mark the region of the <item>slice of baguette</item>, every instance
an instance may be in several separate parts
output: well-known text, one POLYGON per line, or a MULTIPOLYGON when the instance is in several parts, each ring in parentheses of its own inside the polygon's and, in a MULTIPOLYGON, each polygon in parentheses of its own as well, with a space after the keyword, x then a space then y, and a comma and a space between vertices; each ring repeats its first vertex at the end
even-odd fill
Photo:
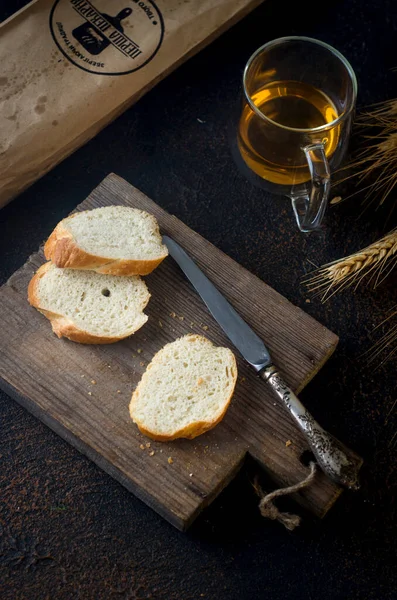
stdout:
POLYGON ((156 441, 169 441, 178 438, 187 438, 192 439, 217 425, 223 418, 229 405, 234 389, 237 377, 237 367, 234 355, 229 349, 215 346, 206 338, 198 335, 187 335, 163 347, 152 359, 133 394, 130 404, 130 416, 142 433, 156 441))
POLYGON ((73 214, 59 223, 45 244, 44 251, 46 259, 51 261, 60 268, 86 269, 95 271, 99 273, 117 275, 146 275, 153 271, 168 254, 167 247, 163 245, 157 222, 155 217, 141 210, 120 206, 110 206, 73 214))
POLYGON ((28 301, 50 320, 54 332, 59 337, 66 337, 72 341, 88 344, 104 344, 116 342, 131 335, 145 324, 148 317, 142 312, 151 297, 145 284, 139 276, 123 277, 98 274, 92 271, 82 271, 58 268, 50 262, 41 266, 31 280, 28 289, 28 301))

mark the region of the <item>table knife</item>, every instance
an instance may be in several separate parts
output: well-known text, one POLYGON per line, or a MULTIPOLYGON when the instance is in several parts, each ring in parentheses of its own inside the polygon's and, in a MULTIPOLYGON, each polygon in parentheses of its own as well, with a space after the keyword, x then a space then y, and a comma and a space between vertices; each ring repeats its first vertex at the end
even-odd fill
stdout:
POLYGON ((167 236, 163 236, 163 242, 167 247, 171 256, 177 263, 200 296, 215 319, 236 348, 281 401, 283 405, 289 412, 304 435, 313 454, 319 466, 328 477, 337 483, 351 489, 358 489, 358 472, 361 465, 360 459, 348 455, 343 444, 320 426, 281 377, 276 367, 272 362, 269 352, 264 343, 240 316, 226 299, 200 269, 179 244, 167 236))

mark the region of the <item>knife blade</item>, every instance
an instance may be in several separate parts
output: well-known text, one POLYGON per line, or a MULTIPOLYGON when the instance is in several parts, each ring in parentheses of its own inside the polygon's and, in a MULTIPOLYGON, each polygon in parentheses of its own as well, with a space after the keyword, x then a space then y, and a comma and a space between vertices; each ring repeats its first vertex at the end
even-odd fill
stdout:
POLYGON ((203 300, 210 312, 226 334, 248 363, 252 365, 258 372, 272 363, 271 358, 268 350, 263 342, 241 317, 214 285, 197 266, 184 250, 173 240, 167 236, 163 236, 163 242, 167 247, 171 256, 172 256, 203 300))
POLYGON ((273 392, 282 402, 293 418, 304 435, 320 467, 329 478, 342 485, 351 489, 359 489, 358 472, 361 466, 361 459, 353 453, 348 457, 346 447, 339 441, 321 427, 288 386, 283 380, 271 360, 270 354, 264 343, 242 318, 208 278, 204 274, 180 245, 168 236, 163 236, 163 242, 167 247, 171 256, 179 266, 205 303, 210 312, 226 334, 248 363, 252 365, 258 374, 270 387, 273 392))

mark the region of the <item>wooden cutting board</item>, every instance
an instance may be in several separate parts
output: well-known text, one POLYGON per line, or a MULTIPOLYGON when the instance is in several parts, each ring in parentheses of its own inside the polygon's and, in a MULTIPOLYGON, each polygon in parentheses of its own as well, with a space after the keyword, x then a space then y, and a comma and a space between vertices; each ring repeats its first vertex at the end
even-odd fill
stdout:
MULTIPOLYGON (((146 279, 152 298, 146 310, 149 322, 130 339, 108 346, 83 346, 54 336, 47 319, 27 304, 28 281, 44 259, 40 250, 0 289, 0 387, 179 529, 185 529, 233 478, 249 452, 273 479, 275 486, 291 485, 307 476, 307 468, 299 460, 308 446, 288 414, 269 392, 266 386, 237 354, 239 377, 231 406, 223 422, 212 431, 192 441, 180 440, 169 443, 152 443, 141 435, 129 417, 128 408, 131 393, 153 355, 165 344, 191 332, 204 334, 217 345, 232 346, 172 259, 168 258, 146 279)), ((109 175, 77 209, 78 211, 114 204, 141 208, 155 215, 162 231, 181 244, 245 319, 265 341, 284 377, 294 390, 300 391, 318 371, 336 348, 338 337, 161 208, 134 187, 115 175, 109 175)), ((294 496, 298 502, 318 516, 324 516, 342 490, 319 473, 313 485, 294 496)))

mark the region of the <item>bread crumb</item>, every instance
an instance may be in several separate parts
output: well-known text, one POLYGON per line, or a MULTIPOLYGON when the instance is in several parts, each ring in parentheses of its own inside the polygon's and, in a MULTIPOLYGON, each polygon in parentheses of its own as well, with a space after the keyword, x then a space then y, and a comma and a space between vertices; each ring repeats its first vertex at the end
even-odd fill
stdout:
POLYGON ((111 365, 107 365, 109 369, 110 367, 111 369, 111 365))
POLYGON ((287 440, 285 443, 285 446, 288 447, 291 445, 292 445, 292 441, 291 440, 287 440))
POLYGON ((204 383, 204 379, 201 377, 199 377, 197 383, 198 386, 202 385, 204 383))
POLYGON ((141 450, 145 450, 145 448, 144 444, 140 444, 140 446, 139 446, 141 450))
POLYGON ((163 325, 161 320, 159 320, 158 323, 160 328, 163 328, 163 325))
POLYGON ((146 364, 142 361, 140 363, 141 368, 142 367, 146 364))
POLYGON ((150 448, 151 447, 151 443, 149 442, 147 442, 146 445, 147 448, 150 448))
POLYGON ((121 390, 117 390, 117 393, 120 394, 121 392, 121 390))
POLYGON ((173 461, 172 457, 168 457, 168 462, 169 464, 173 464, 174 461, 173 461))
POLYGON ((203 327, 203 330, 207 331, 209 328, 207 325, 203 325, 202 329, 203 327))
POLYGON ((195 322, 191 322, 190 325, 190 327, 194 327, 195 324, 193 323, 195 322))
POLYGON ((140 354, 142 353, 142 349, 138 349, 137 351, 139 355, 140 354))
POLYGON ((91 384, 95 385, 96 384, 96 380, 92 379, 91 382, 91 384))
POLYGON ((155 452, 153 449, 149 454, 149 456, 154 456, 155 452))
POLYGON ((246 378, 245 377, 241 377, 240 380, 242 382, 246 381, 246 378))
POLYGON ((308 297, 305 301, 306 303, 310 303, 311 301, 308 297))
POLYGON ((136 356, 133 352, 132 354, 132 357, 135 358, 136 358, 136 356))
POLYGON ((191 473, 190 472, 189 477, 192 477, 193 475, 193 473, 191 473))
POLYGON ((88 395, 92 396, 92 392, 90 391, 89 390, 88 395))
POLYGON ((171 312, 170 315, 173 319, 174 318, 176 317, 176 313, 175 312, 171 312))
POLYGON ((82 373, 81 378, 84 378, 86 376, 83 374, 82 373))
POLYGON ((181 321, 184 321, 184 316, 180 316, 177 318, 181 321))

